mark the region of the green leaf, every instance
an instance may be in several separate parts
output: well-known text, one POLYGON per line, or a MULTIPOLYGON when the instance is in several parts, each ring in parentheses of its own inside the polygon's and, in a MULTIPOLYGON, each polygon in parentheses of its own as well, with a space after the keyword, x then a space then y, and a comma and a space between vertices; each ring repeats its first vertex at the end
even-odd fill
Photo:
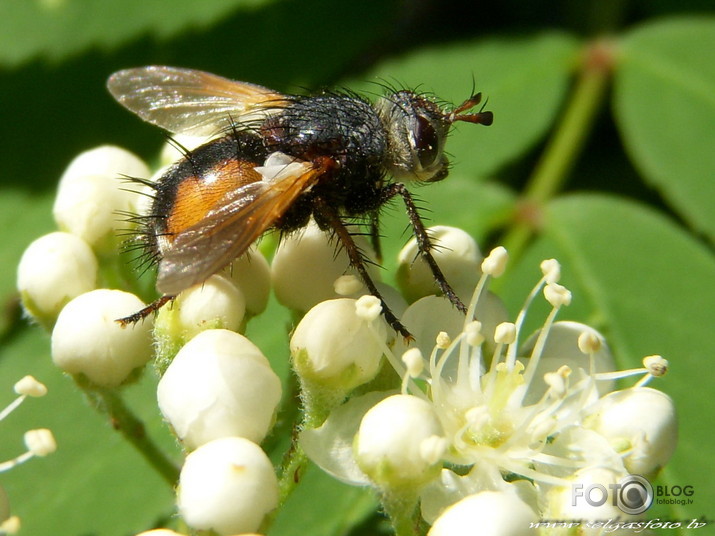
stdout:
MULTIPOLYGON (((169 518, 174 512, 174 492, 128 443, 85 403, 81 394, 68 377, 63 376, 51 362, 48 337, 41 337, 39 328, 27 328, 0 349, 0 407, 12 401, 12 385, 24 375, 31 374, 48 386, 48 393, 44 398, 28 398, 22 406, 1 423, 0 460, 9 459, 23 451, 22 437, 25 431, 34 428, 49 428, 57 439, 58 451, 44 458, 34 459, 3 474, 1 484, 8 492, 12 514, 20 516, 24 534, 53 535, 101 534, 107 536, 134 534, 154 525, 160 515, 169 518)), ((160 441, 168 452, 176 451, 175 444, 157 410, 155 397, 156 381, 149 372, 139 384, 123 390, 133 410, 146 418, 147 434, 160 441)))
POLYGON ((336 480, 311 464, 296 489, 282 508, 269 532, 270 536, 302 536, 306 534, 313 536, 332 536, 346 534, 350 528, 356 526, 377 510, 377 502, 371 489, 366 487, 351 487, 336 480))
POLYGON ((142 0, 7 0, 0 4, 0 65, 14 66, 39 56, 52 60, 58 60, 93 47, 110 49, 143 35, 152 35, 163 40, 188 29, 199 29, 215 23, 223 17, 239 9, 253 9, 270 2, 270 0, 205 0, 201 2, 190 0, 164 0, 149 2, 142 0))
MULTIPOLYGON (((494 112, 494 125, 486 127, 460 123, 449 140, 447 148, 457 169, 463 174, 481 176, 495 172, 501 167, 520 156, 541 138, 552 123, 560 107, 570 80, 578 47, 574 39, 561 33, 548 32, 522 37, 501 37, 426 49, 382 64, 365 79, 385 82, 389 85, 412 87, 432 93, 441 99, 458 104, 470 96, 473 78, 476 91, 481 91, 487 101, 485 109, 494 112)), ((376 92, 381 90, 373 85, 362 85, 366 90, 376 92)))
POLYGON ((698 232, 706 233, 711 239, 715 238, 715 152, 712 147, 715 134, 715 66, 710 53, 715 47, 715 17, 669 20, 645 25, 630 33, 620 42, 615 82, 614 104, 617 118, 627 150, 648 181, 658 188, 666 200, 681 217, 698 232))
MULTIPOLYGON (((659 353, 670 361, 670 374, 650 384, 673 396, 680 417, 680 445, 667 472, 671 484, 695 486, 697 500, 692 506, 677 508, 673 518, 698 517, 715 499, 715 492, 707 468, 715 454, 711 433, 715 423, 715 399, 710 395, 715 377, 710 361, 715 353, 715 339, 712 334, 715 323, 715 260, 709 250, 689 236, 670 220, 644 206, 613 197, 574 195, 553 202, 545 212, 543 234, 532 247, 506 283, 502 296, 517 309, 539 276, 538 264, 541 259, 555 257, 562 263, 562 281, 573 293, 573 304, 560 313, 560 318, 583 321, 602 331, 612 348, 615 358, 623 368, 638 367, 643 356, 659 353)), ((537 314, 532 316, 532 328, 544 318, 537 314)))

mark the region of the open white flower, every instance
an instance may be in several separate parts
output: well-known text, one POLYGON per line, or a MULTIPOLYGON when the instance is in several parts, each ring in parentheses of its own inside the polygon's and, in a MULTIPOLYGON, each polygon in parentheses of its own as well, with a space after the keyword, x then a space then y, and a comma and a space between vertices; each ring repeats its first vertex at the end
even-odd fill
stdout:
MULTIPOLYGON (((444 509, 466 497, 486 491, 504 491, 504 474, 526 494, 544 497, 551 488, 567 486, 575 474, 598 467, 616 474, 627 474, 626 465, 654 470, 662 466, 672 452, 673 443, 655 453, 647 444, 659 445, 663 437, 675 437, 672 400, 658 392, 658 417, 642 422, 641 406, 637 399, 608 392, 614 380, 633 375, 643 376, 637 387, 642 393, 644 384, 667 369, 666 364, 649 356, 643 368, 612 373, 612 359, 601 335, 587 325, 555 322, 558 311, 570 303, 571 293, 557 282, 561 270, 552 259, 542 264, 543 276, 531 292, 514 323, 499 323, 486 333, 480 318, 480 302, 485 298, 489 279, 502 274, 507 257, 504 249, 499 247, 482 262, 482 274, 458 331, 439 309, 431 316, 428 308, 415 317, 424 324, 407 324, 415 334, 432 333, 433 349, 425 350, 425 341, 417 341, 425 361, 420 367, 411 353, 401 360, 389 349, 385 350, 386 358, 403 378, 402 395, 411 395, 431 407, 440 424, 447 444, 440 463, 445 465, 443 473, 426 486, 422 498, 423 516, 432 522, 444 509), (541 291, 552 308, 539 331, 524 345, 520 344, 522 328, 530 305, 541 291), (618 408, 624 408, 623 419, 629 422, 633 433, 624 438, 628 423, 606 424, 599 417, 618 408), (450 467, 473 468, 458 475, 450 467)), ((353 410, 339 411, 340 424, 329 417, 321 428, 302 433, 307 453, 317 463, 344 480, 364 485, 366 478, 356 475, 355 466, 347 462, 346 437, 357 432, 358 423, 369 410, 356 399, 347 403, 353 410)), ((409 307, 404 318, 411 317, 409 307)))

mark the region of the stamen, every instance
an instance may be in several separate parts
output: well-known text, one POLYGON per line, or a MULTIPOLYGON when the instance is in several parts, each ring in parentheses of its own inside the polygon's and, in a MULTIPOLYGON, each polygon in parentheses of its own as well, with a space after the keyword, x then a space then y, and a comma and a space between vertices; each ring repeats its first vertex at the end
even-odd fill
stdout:
POLYGON ((382 311, 382 305, 380 301, 377 297, 370 295, 364 295, 357 299, 355 303, 356 311, 357 316, 368 322, 371 322, 377 319, 380 315, 382 311))
POLYGON ((17 382, 14 387, 15 392, 19 395, 24 395, 32 397, 41 397, 47 394, 47 390, 46 386, 37 380, 32 375, 27 375, 17 382))
POLYGON ((568 378, 572 371, 569 366, 563 365, 555 372, 546 373, 544 376, 545 383, 549 386, 549 390, 552 395, 557 398, 562 398, 568 389, 568 378))
POLYGON ((424 368, 424 360, 421 351, 417 348, 412 348, 404 352, 401 358, 402 362, 406 365, 406 373, 403 377, 402 381, 401 390, 402 394, 408 394, 408 383, 411 378, 417 378, 422 372, 424 368))
POLYGON ((571 303, 571 292, 563 286, 557 283, 548 283, 544 289, 544 295, 546 299, 553 307, 557 308, 571 303))
POLYGON ((511 344, 515 342, 516 338, 516 327, 513 323, 509 322, 502 322, 496 327, 495 332, 494 338, 496 343, 501 344, 511 344))
POLYGON ((57 447, 54 437, 50 430, 46 429, 37 429, 25 432, 24 439, 25 444, 28 451, 12 459, 0 464, 0 473, 11 469, 27 461, 36 456, 43 457, 56 451, 57 447))
POLYGON ((643 361, 644 366, 648 369, 649 373, 653 376, 658 377, 665 375, 667 373, 669 362, 659 355, 652 355, 644 358, 643 361))
POLYGON ((559 262, 555 259, 547 259, 541 262, 540 267, 545 280, 548 283, 557 283, 560 278, 560 271, 561 267, 559 262))
POLYGON ((447 333, 443 331, 438 333, 436 340, 436 347, 440 349, 446 349, 451 343, 451 339, 447 333))
POLYGON ((24 439, 25 445, 33 456, 43 457, 49 455, 57 450, 57 445, 52 432, 48 429, 36 429, 25 432, 24 439))
MULTIPOLYGON (((518 314, 515 322, 514 323, 516 327, 516 340, 518 341, 520 333, 526 317, 527 312, 532 302, 547 282, 546 276, 543 276, 537 283, 530 292, 518 314)), ((507 363, 513 363, 516 359, 516 355, 518 347, 515 343, 509 347, 509 350, 507 356, 507 363)))
POLYGON ((508 259, 508 254, 506 249, 502 246, 498 246, 491 251, 487 257, 483 261, 481 266, 482 272, 495 278, 499 277, 504 273, 508 259))
POLYGON ((0 533, 11 535, 15 534, 20 531, 21 524, 19 516, 11 516, 1 523, 0 524, 0 533))
POLYGON ((600 338, 597 334, 591 331, 584 331, 579 335, 577 343, 580 351, 584 354, 588 355, 592 355, 596 353, 600 350, 602 346, 602 342, 600 338))
POLYGON ((571 298, 571 293, 564 287, 556 283, 548 283, 544 289, 544 294, 547 300, 553 307, 539 333, 528 363, 527 369, 524 375, 525 382, 528 387, 533 379, 550 331, 556 316, 561 306, 570 304, 571 298))
POLYGON ((363 284, 355 275, 342 275, 336 279, 333 285, 336 294, 343 296, 350 296, 355 295, 363 289, 363 284))

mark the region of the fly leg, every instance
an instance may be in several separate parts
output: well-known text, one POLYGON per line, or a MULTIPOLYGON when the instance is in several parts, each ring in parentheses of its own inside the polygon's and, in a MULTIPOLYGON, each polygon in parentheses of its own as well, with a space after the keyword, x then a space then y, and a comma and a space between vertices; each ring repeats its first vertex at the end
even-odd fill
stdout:
POLYGON ((408 217, 410 221, 420 254, 429 267, 438 286, 443 295, 462 313, 466 314, 467 308, 456 294, 447 281, 443 273, 434 258, 431 252, 434 247, 418 211, 411 194, 404 184, 400 183, 393 183, 384 187, 382 191, 383 201, 385 202, 397 195, 401 196, 405 204, 408 217))
POLYGON ((351 266, 355 268, 371 294, 380 300, 382 307, 382 314, 389 325, 407 340, 414 339, 411 334, 390 309, 369 274, 366 265, 367 261, 354 240, 352 235, 343 222, 338 214, 326 201, 319 197, 315 197, 315 215, 327 226, 333 231, 348 255, 351 266))

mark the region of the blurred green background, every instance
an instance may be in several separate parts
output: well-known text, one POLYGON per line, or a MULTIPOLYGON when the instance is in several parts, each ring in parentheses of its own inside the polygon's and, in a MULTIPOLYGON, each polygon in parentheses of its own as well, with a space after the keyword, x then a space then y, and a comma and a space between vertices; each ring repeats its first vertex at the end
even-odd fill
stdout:
MULTIPOLYGON (((489 128, 460 125, 448 147, 454 167, 448 181, 419 191, 434 223, 458 225, 473 233, 485 250, 505 240, 514 247, 514 268, 501 284, 501 293, 513 313, 537 279, 539 259, 557 256, 564 265, 563 283, 574 291, 574 305, 560 317, 588 322, 606 335, 622 367, 637 366, 644 355, 661 352, 671 363, 671 373, 654 384, 674 397, 681 416, 681 444, 661 483, 695 486, 692 506, 656 507, 648 516, 674 519, 713 518, 713 373, 708 361, 715 355, 715 264, 712 247, 715 234, 715 74, 715 10, 708 0, 635 0, 462 2, 449 0, 280 1, 262 0, 1 0, 0 5, 0 234, 3 245, 0 249, 0 401, 10 401, 13 382, 29 372, 50 386, 48 398, 30 401, 0 425, 0 460, 19 453, 24 429, 50 426, 60 443, 58 453, 0 475, 27 535, 128 535, 172 519, 174 495, 117 434, 86 406, 79 391, 50 364, 48 335, 21 319, 15 291, 15 268, 25 247, 35 238, 54 229, 51 210, 55 187, 64 168, 77 153, 104 143, 120 144, 154 163, 165 137, 113 102, 104 86, 113 71, 132 66, 163 64, 196 68, 292 93, 337 85, 375 93, 379 81, 432 91, 450 102, 462 102, 474 85, 487 96, 496 121, 489 128), (554 190, 542 196, 521 193, 548 176, 558 179, 554 190), (605 66, 588 64, 595 41, 605 50, 605 66), (590 88, 588 72, 602 77, 590 88)), ((375 534, 384 528, 368 492, 336 484, 312 469, 269 534, 375 534)), ((284 335, 274 327, 288 322, 288 314, 273 303, 270 312, 249 325, 250 334, 285 377, 288 369, 284 335)), ((126 394, 159 442, 177 451, 155 408, 153 378, 149 374, 126 394)), ((386 265, 406 239, 399 209, 386 216, 386 265)), ((274 459, 283 443, 272 441, 274 459)))

